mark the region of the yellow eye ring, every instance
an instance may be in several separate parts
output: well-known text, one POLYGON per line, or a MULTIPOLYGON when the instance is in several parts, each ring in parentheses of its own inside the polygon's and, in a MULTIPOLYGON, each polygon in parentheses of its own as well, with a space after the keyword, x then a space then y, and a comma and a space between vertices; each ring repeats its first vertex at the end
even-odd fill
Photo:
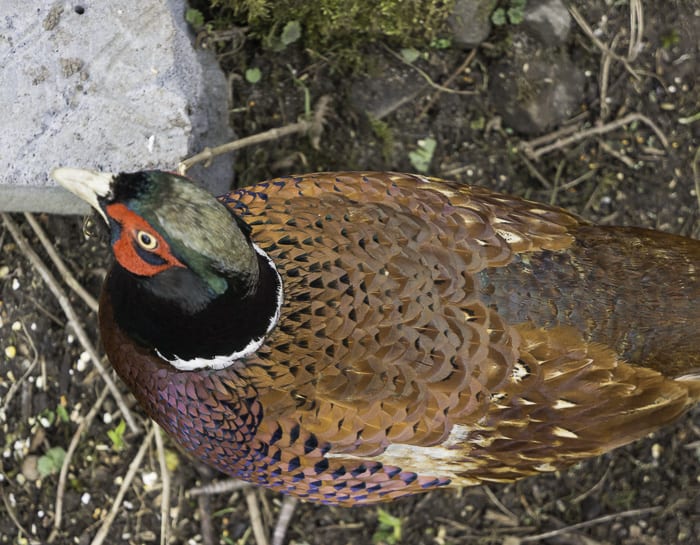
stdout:
POLYGON ((136 241, 144 250, 151 251, 155 250, 158 246, 158 240, 151 234, 143 230, 139 230, 136 234, 136 241))

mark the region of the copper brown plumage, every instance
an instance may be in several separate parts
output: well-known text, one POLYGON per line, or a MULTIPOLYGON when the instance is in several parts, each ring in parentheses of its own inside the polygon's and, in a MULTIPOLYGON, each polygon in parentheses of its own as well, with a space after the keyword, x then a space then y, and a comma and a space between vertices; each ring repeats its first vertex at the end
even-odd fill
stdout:
MULTIPOLYGON (((249 226, 262 269, 268 256, 282 279, 284 298, 276 324, 253 351, 221 369, 178 370, 155 348, 120 325, 114 310, 124 307, 118 281, 108 281, 101 300, 101 332, 110 361, 149 415, 194 456, 226 473, 315 501, 348 504, 376 502, 437 487, 509 480, 559 468, 634 440, 679 416, 700 397, 700 242, 653 231, 593 226, 562 209, 420 176, 388 173, 324 173, 271 180, 221 197, 220 201, 249 226)), ((189 265, 169 235, 166 220, 158 234, 171 243, 175 259, 189 265)), ((151 184, 173 183, 171 174, 145 173, 151 184)), ((148 217, 141 203, 130 208, 148 217)))

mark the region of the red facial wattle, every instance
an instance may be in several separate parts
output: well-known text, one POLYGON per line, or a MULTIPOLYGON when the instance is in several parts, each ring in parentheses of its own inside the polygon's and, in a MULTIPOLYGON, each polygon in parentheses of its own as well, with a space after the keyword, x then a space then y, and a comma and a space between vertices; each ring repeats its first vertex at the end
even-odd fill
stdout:
POLYGON ((169 244, 147 221, 123 204, 116 203, 109 205, 105 208, 107 215, 121 225, 121 232, 119 237, 113 245, 115 257, 123 267, 132 273, 141 276, 153 276, 172 267, 185 267, 185 265, 172 254, 169 244), (158 263, 149 262, 145 257, 149 253, 157 258, 158 263))

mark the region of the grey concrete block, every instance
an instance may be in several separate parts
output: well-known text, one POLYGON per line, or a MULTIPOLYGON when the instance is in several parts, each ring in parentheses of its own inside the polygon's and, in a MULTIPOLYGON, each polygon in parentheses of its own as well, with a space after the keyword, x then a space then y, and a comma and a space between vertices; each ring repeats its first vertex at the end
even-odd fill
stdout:
MULTIPOLYGON (((5 2, 0 27, 0 116, 3 124, 0 141, 0 211, 84 212, 86 207, 56 187, 47 174, 56 166, 75 166, 113 171, 130 171, 151 168, 175 169, 178 161, 208 145, 222 144, 234 136, 228 124, 226 81, 211 53, 194 50, 184 16, 185 0, 130 2, 123 0, 100 2, 87 0, 83 2, 38 3, 37 9, 24 3, 5 2)), ((232 156, 222 156, 203 172, 189 171, 192 176, 206 182, 217 194, 228 188, 233 178, 232 156)))

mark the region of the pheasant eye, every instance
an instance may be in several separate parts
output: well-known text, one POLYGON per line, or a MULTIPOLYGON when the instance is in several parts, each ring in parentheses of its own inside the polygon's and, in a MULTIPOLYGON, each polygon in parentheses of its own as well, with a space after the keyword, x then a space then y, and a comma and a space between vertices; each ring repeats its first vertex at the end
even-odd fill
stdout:
POLYGON ((156 249, 158 245, 157 239, 152 235, 145 231, 142 230, 137 232, 136 240, 140 246, 144 249, 148 251, 152 251, 156 249))

